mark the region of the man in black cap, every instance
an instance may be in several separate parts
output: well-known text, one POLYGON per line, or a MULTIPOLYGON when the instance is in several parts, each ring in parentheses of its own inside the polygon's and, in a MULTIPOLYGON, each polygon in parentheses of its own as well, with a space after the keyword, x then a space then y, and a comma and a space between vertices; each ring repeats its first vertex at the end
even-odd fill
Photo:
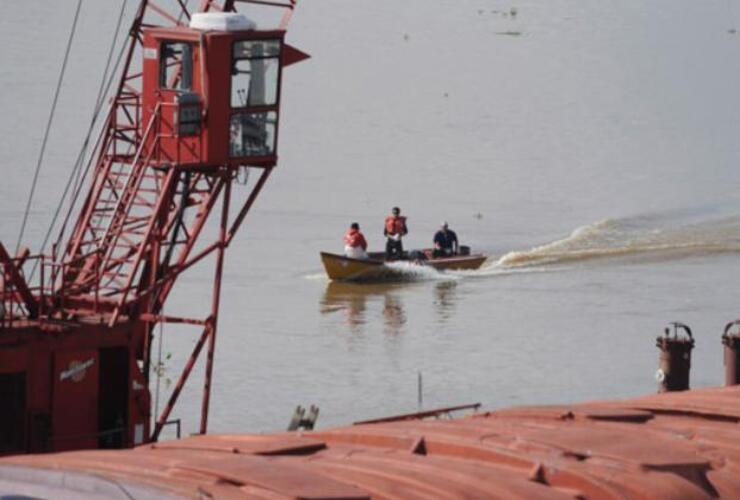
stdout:
POLYGON ((457 236, 455 232, 449 229, 448 224, 445 220, 441 225, 440 229, 434 236, 434 246, 433 255, 435 258, 442 257, 449 257, 457 254, 459 249, 457 236))

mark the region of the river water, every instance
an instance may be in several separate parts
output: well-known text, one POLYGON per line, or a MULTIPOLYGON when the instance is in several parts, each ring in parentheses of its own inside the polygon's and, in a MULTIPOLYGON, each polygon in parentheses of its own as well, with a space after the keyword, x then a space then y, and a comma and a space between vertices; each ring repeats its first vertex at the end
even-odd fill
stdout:
MULTIPOLYGON (((320 427, 416 410, 418 373, 423 375, 423 408, 475 402, 494 407, 632 396, 655 391, 656 337, 670 320, 687 322, 696 332, 692 386, 716 385, 722 382, 720 334, 724 323, 739 316, 736 293, 740 260, 740 144, 739 140, 740 14, 732 1, 435 0, 377 1, 316 0, 301 2, 291 22, 289 41, 314 57, 285 71, 280 164, 227 256, 211 413, 211 431, 266 431, 284 429, 296 404, 320 406, 320 427), (381 248, 383 218, 395 204, 410 218, 407 246, 427 246, 440 221, 447 220, 465 243, 492 256, 481 271, 442 274, 409 270, 407 282, 391 285, 329 284, 317 256, 320 250, 341 251, 341 236, 351 221, 359 221, 373 248, 381 248)), ((76 1, 2 0, 0 23, 0 147, 0 240, 15 245, 76 1)), ((24 243, 37 249, 85 134, 120 1, 85 2, 24 243)), ((205 264, 182 278, 166 314, 207 315, 212 268, 205 264)), ((166 328, 162 348, 166 368, 162 394, 194 344, 197 330, 166 328)), ((197 427, 202 372, 195 372, 177 412, 189 431, 197 427)))

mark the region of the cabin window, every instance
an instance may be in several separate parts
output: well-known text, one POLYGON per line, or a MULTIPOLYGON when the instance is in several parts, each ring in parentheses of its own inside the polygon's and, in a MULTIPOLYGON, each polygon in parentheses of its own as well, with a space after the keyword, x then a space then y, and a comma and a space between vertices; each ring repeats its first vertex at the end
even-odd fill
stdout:
POLYGON ((160 62, 160 88, 182 91, 189 91, 192 89, 193 55, 192 44, 184 42, 164 42, 161 47, 160 62))
POLYGON ((230 152, 232 157, 263 156, 273 155, 275 150, 277 115, 275 111, 258 113, 248 112, 234 113, 231 118, 230 129, 230 152))
POLYGON ((231 107, 240 108, 258 106, 271 106, 277 103, 280 62, 280 40, 254 40, 236 42, 233 48, 231 94, 231 107))

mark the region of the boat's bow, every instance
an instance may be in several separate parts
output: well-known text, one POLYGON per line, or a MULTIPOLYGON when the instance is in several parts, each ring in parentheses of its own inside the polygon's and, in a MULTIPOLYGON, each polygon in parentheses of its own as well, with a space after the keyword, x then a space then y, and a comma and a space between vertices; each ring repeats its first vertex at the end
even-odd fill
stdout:
POLYGON ((352 258, 342 255, 325 252, 320 252, 321 259, 327 274, 330 279, 335 280, 347 280, 360 279, 364 276, 372 273, 383 267, 383 260, 361 259, 352 258))

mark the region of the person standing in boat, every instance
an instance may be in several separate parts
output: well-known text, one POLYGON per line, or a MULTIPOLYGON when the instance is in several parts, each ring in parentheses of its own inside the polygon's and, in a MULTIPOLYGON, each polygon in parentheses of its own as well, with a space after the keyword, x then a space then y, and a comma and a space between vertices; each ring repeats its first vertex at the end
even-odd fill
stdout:
POLYGON ((442 257, 449 257, 457 254, 459 249, 457 236, 455 232, 449 229, 448 223, 445 220, 441 225, 440 230, 435 233, 433 241, 434 245, 433 255, 435 258, 442 257))
POLYGON ((393 207, 391 216, 385 218, 384 234, 387 238, 386 247, 386 258, 389 260, 399 259, 403 257, 403 252, 402 237, 408 233, 408 229, 406 223, 406 217, 400 215, 400 207, 393 207))
POLYGON ((359 227, 359 223, 353 222, 344 237, 345 245, 345 254, 347 257, 360 259, 367 258, 367 242, 359 227))

